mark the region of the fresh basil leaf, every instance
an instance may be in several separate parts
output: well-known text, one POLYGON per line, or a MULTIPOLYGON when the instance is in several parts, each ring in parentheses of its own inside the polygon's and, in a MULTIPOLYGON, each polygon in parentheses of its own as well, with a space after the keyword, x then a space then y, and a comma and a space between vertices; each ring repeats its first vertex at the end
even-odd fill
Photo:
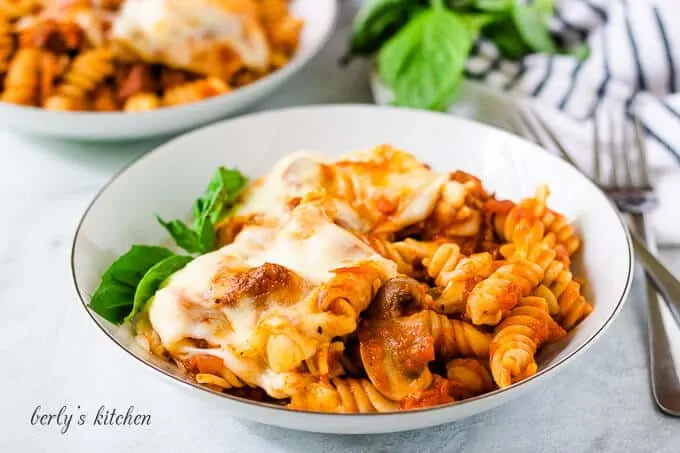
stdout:
POLYGON ((124 319, 124 321, 129 321, 142 310, 147 301, 153 296, 160 287, 172 274, 181 269, 193 259, 189 256, 174 255, 168 257, 152 266, 144 275, 137 286, 134 295, 132 308, 124 319))
POLYGON ((546 18, 554 14, 555 10, 555 0, 534 0, 532 6, 542 15, 546 18))
POLYGON ((403 106, 439 110, 444 108, 462 79, 463 69, 472 44, 471 34, 466 24, 454 13, 443 8, 434 8, 419 15, 384 45, 379 54, 379 68, 381 77, 395 92, 395 104, 403 106))
POLYGON ((206 215, 203 219, 203 221, 199 223, 196 233, 201 247, 201 251, 205 253, 211 251, 215 248, 217 242, 215 225, 210 217, 206 215))
POLYGON ((201 240, 196 232, 180 220, 164 221, 158 214, 156 217, 158 222, 166 229, 179 247, 190 253, 199 253, 203 252, 203 246, 201 240))
POLYGON ((479 10, 489 12, 501 12, 510 11, 513 4, 513 0, 474 0, 473 6, 479 10))
MULTIPOLYGON (((204 193, 198 198, 194 204, 194 210, 195 222, 206 214, 210 217, 214 225, 220 218, 224 210, 225 206, 232 204, 238 197, 249 180, 241 173, 237 170, 220 167, 209 183, 204 193)), ((198 223, 195 223, 195 229, 198 230, 198 223)))
POLYGON ((165 227, 176 242, 178 246, 191 253, 205 253, 214 249, 216 245, 215 224, 226 214, 236 201, 247 184, 248 180, 244 175, 237 170, 220 167, 209 183, 205 191, 193 204, 193 227, 191 228, 180 220, 174 220, 167 222, 157 216, 159 223, 165 227))
POLYGON ((474 0, 446 0, 446 7, 447 5, 450 9, 457 10, 463 10, 468 8, 474 4, 474 0))
POLYGON ((408 65, 417 45, 417 42, 421 40, 422 29, 422 22, 427 20, 429 13, 421 13, 414 18, 382 47, 378 56, 378 63, 380 76, 387 85, 393 86, 404 70, 408 65))
POLYGON ((550 35, 545 22, 545 18, 541 11, 532 5, 526 5, 516 0, 511 12, 513 20, 517 29, 523 40, 533 51, 551 54, 557 53, 558 49, 553 39, 550 35))
POLYGON ((482 35, 493 42, 497 47, 502 55, 506 58, 512 60, 519 60, 531 52, 531 48, 525 43, 512 20, 508 19, 497 23, 492 24, 482 30, 482 35))
POLYGON ((114 261, 103 275, 100 285, 92 296, 89 307, 101 316, 113 323, 120 324, 132 308, 136 287, 143 278, 147 271, 157 263, 173 255, 171 251, 162 247, 133 245, 129 251, 114 261))
POLYGON ((170 256, 174 253, 163 247, 139 245, 133 245, 130 250, 113 262, 102 277, 102 281, 114 281, 134 288, 149 268, 159 261, 170 256))
POLYGON ((474 14, 460 14, 459 17, 462 22, 463 22, 470 33, 471 40, 474 42, 478 37, 482 29, 493 22, 497 18, 492 14, 481 14, 478 13, 474 14))
POLYGON ((378 50, 384 42, 397 32, 418 11, 422 8, 416 0, 373 0, 361 8, 354 21, 350 41, 350 48, 347 56, 343 60, 344 64, 350 61, 352 55, 369 55, 378 50))
POLYGON ((96 291, 91 298, 89 306, 90 308, 105 319, 119 325, 129 312, 134 298, 134 289, 111 281, 108 282, 102 281, 96 291))

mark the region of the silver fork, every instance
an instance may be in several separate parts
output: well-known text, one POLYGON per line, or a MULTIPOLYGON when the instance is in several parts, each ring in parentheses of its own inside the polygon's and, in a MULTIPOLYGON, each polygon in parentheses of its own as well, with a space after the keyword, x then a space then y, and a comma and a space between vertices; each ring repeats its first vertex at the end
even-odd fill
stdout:
MULTIPOLYGON (((525 111, 520 109, 517 124, 510 124, 512 129, 524 136, 528 133, 533 140, 548 149, 556 149, 563 157, 597 184, 610 198, 623 213, 629 214, 633 228, 629 228, 637 257, 647 270, 645 286, 649 312, 648 324, 650 348, 650 372, 653 394, 658 406, 669 415, 680 416, 680 379, 675 370, 671 349, 662 318, 658 290, 662 293, 676 320, 680 323, 680 282, 655 258, 656 242, 644 215, 658 205, 658 199, 650 182, 644 141, 639 122, 635 121, 635 143, 632 147, 624 120, 619 130, 621 136, 620 147, 614 139, 606 147, 601 142, 599 121, 594 121, 594 168, 591 176, 578 167, 553 131, 537 113, 531 115, 540 127, 535 127, 525 111), (602 160, 607 155, 611 163, 608 178, 604 174, 602 160), (549 143, 539 131, 540 128, 548 138, 549 143)), ((609 114, 610 136, 616 128, 614 117, 609 114)))

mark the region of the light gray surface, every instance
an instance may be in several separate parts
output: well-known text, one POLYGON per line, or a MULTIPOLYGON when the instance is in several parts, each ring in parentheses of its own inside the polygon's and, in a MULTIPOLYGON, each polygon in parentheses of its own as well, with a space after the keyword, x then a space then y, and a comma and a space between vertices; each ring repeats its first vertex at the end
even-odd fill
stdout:
MULTIPOLYGON (((232 452, 362 451, 387 452, 407 451, 522 452, 566 451, 573 452, 620 451, 645 452, 680 452, 680 420, 664 417, 655 408, 650 397, 647 370, 645 312, 640 301, 640 289, 637 284, 626 307, 601 341, 538 391, 498 409, 458 423, 407 433, 370 436, 342 436, 307 434, 238 421, 215 405, 208 405, 168 383, 134 361, 105 338, 83 311, 72 287, 68 263, 71 240, 79 217, 98 189, 123 165, 158 142, 97 145, 21 137, 2 131, 0 143, 0 321, 0 452, 72 452, 76 451, 127 452, 223 451, 232 452), (152 414, 152 425, 144 427, 91 426, 90 420, 100 405, 124 409, 133 404, 137 412, 152 414), (31 413, 38 404, 46 411, 55 411, 65 404, 71 412, 88 411, 88 422, 84 427, 73 424, 65 435, 55 426, 30 426, 31 413)), ((371 102, 363 66, 357 65, 342 73, 335 64, 343 51, 352 5, 344 7, 340 26, 333 40, 311 66, 259 108, 326 102, 371 102)), ((680 251, 665 251, 662 257, 680 274, 680 251)))

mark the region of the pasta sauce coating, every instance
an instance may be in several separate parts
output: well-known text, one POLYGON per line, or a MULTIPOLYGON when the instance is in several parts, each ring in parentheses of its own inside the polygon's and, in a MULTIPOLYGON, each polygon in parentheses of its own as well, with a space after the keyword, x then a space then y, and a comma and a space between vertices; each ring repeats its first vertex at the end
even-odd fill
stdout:
POLYGON ((270 174, 253 182, 233 217, 220 224, 224 247, 197 258, 171 277, 168 285, 155 294, 138 329, 154 354, 174 360, 192 380, 214 390, 277 401, 292 409, 345 413, 392 412, 454 403, 514 384, 538 372, 537 354, 546 343, 560 340, 593 310, 571 270, 575 231, 547 205, 548 189, 540 186, 534 195, 517 202, 499 200, 484 190, 480 180, 462 171, 440 175, 408 154, 385 145, 329 161, 307 152, 286 156, 270 174), (450 219, 474 219, 475 227, 463 232, 450 219))

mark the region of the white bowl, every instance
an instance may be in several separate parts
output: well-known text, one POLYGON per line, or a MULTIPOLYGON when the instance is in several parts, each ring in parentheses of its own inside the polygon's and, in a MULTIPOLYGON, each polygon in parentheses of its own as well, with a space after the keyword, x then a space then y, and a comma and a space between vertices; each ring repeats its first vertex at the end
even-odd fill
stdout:
POLYGON ((181 131, 234 114, 270 94, 304 66, 321 48, 329 37, 335 23, 338 8, 336 0, 293 0, 291 4, 291 14, 305 21, 301 36, 300 45, 295 55, 286 66, 254 83, 235 90, 230 93, 183 106, 163 108, 150 112, 133 113, 119 112, 108 113, 100 112, 71 112, 49 111, 41 108, 20 106, 0 101, 0 123, 9 128, 25 132, 73 139, 100 140, 111 140, 152 137, 181 131))
MULTIPOLYGON (((510 387, 452 405, 398 413, 362 415, 325 414, 295 411, 213 392, 184 380, 169 367, 133 346, 125 329, 115 327, 88 310, 92 318, 112 340, 142 362, 206 400, 206 404, 223 405, 226 414, 279 426, 316 432, 369 433, 401 431, 446 423, 495 407, 522 393, 534 389, 590 347, 602 334, 619 311, 630 289, 633 258, 629 236, 617 212, 603 194, 574 168, 536 146, 505 132, 467 120, 429 112, 381 107, 344 105, 306 107, 259 113, 222 122, 182 136, 145 155, 114 178, 97 196, 85 213, 76 233, 72 253, 73 278, 83 306, 87 304, 105 268, 133 243, 154 244, 163 242, 167 237, 154 218, 154 212, 171 219, 186 216, 193 200, 201 191, 216 167, 223 165, 236 167, 252 177, 265 174, 282 155, 302 148, 334 155, 383 143, 389 143, 408 151, 438 170, 462 169, 480 176, 487 187, 503 197, 518 198, 532 193, 538 183, 547 182, 552 192, 550 205, 571 218, 584 240, 584 249, 576 256, 577 275, 587 276, 586 296, 594 301, 594 312, 562 341, 544 349, 538 358, 539 370, 536 375, 510 387)), ((570 392, 580 391, 577 382, 562 394, 566 402, 570 392)))

